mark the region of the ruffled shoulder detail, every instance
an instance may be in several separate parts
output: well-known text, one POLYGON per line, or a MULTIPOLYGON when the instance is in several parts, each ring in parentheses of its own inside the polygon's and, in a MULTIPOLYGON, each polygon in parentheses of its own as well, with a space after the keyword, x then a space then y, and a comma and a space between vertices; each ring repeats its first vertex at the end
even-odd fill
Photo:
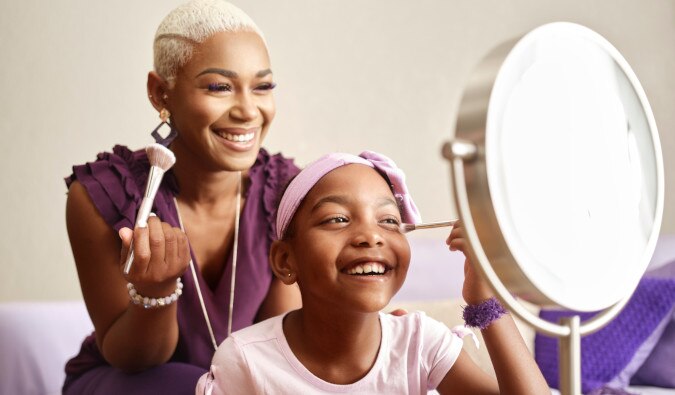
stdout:
POLYGON ((97 155, 96 161, 80 165, 73 166, 73 173, 64 180, 68 187, 77 179, 85 188, 97 209, 107 223, 117 231, 122 227, 134 227, 135 219, 138 206, 143 194, 143 189, 148 176, 149 168, 149 163, 144 150, 132 151, 125 146, 116 145, 111 152, 104 152, 97 155))
POLYGON ((275 239, 276 229, 276 216, 279 202, 283 191, 291 179, 298 174, 300 170, 294 163, 293 159, 284 157, 280 154, 270 155, 266 150, 261 149, 256 161, 248 173, 252 184, 259 183, 263 183, 262 200, 262 204, 267 225, 267 237, 270 241, 275 239))

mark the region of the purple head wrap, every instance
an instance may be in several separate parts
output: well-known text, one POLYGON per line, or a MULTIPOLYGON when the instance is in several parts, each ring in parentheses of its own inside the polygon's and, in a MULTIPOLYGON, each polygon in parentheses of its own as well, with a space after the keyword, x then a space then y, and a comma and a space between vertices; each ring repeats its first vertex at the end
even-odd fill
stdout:
POLYGON ((334 169, 350 164, 361 164, 375 169, 384 177, 389 184, 402 212, 402 220, 407 223, 420 223, 421 219, 418 210, 411 197, 405 184, 405 174, 392 160, 385 156, 371 151, 364 151, 359 156, 343 153, 333 153, 325 155, 305 167, 289 184, 282 198, 277 212, 276 229, 276 239, 282 239, 292 219, 305 196, 320 179, 334 169))

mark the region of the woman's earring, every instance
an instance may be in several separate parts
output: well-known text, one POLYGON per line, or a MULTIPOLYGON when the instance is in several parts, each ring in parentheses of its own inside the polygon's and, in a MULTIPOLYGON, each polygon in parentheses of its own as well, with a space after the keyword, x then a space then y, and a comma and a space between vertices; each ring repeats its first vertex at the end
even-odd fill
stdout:
POLYGON ((161 122, 152 132, 151 134, 157 143, 167 147, 174 139, 177 135, 177 131, 169 121, 171 115, 168 109, 162 108, 160 111, 159 115, 161 122), (167 136, 163 137, 159 132, 159 130, 163 125, 167 125, 169 128, 169 132, 167 136))
POLYGON ((170 113, 167 108, 162 108, 159 114, 159 116, 162 122, 164 123, 168 122, 167 121, 170 117, 170 113))

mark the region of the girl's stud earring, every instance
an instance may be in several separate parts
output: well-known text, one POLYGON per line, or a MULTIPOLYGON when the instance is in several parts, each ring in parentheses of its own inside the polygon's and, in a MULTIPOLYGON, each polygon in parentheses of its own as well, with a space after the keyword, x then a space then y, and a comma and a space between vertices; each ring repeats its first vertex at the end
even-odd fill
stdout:
POLYGON ((290 278, 292 274, 291 273, 287 273, 287 277, 289 277, 290 278))

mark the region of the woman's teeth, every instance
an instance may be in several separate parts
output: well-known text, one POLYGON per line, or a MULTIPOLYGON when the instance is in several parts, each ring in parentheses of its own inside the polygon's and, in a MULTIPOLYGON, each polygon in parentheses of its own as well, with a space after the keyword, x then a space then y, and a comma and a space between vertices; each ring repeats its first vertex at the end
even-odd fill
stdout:
POLYGON ((241 134, 219 133, 217 134, 220 136, 230 141, 244 143, 251 141, 254 137, 256 133, 252 132, 251 133, 241 134))
POLYGON ((374 262, 370 262, 372 263, 363 264, 353 267, 346 272, 351 275, 358 274, 383 274, 386 270, 384 265, 380 263, 374 262))

